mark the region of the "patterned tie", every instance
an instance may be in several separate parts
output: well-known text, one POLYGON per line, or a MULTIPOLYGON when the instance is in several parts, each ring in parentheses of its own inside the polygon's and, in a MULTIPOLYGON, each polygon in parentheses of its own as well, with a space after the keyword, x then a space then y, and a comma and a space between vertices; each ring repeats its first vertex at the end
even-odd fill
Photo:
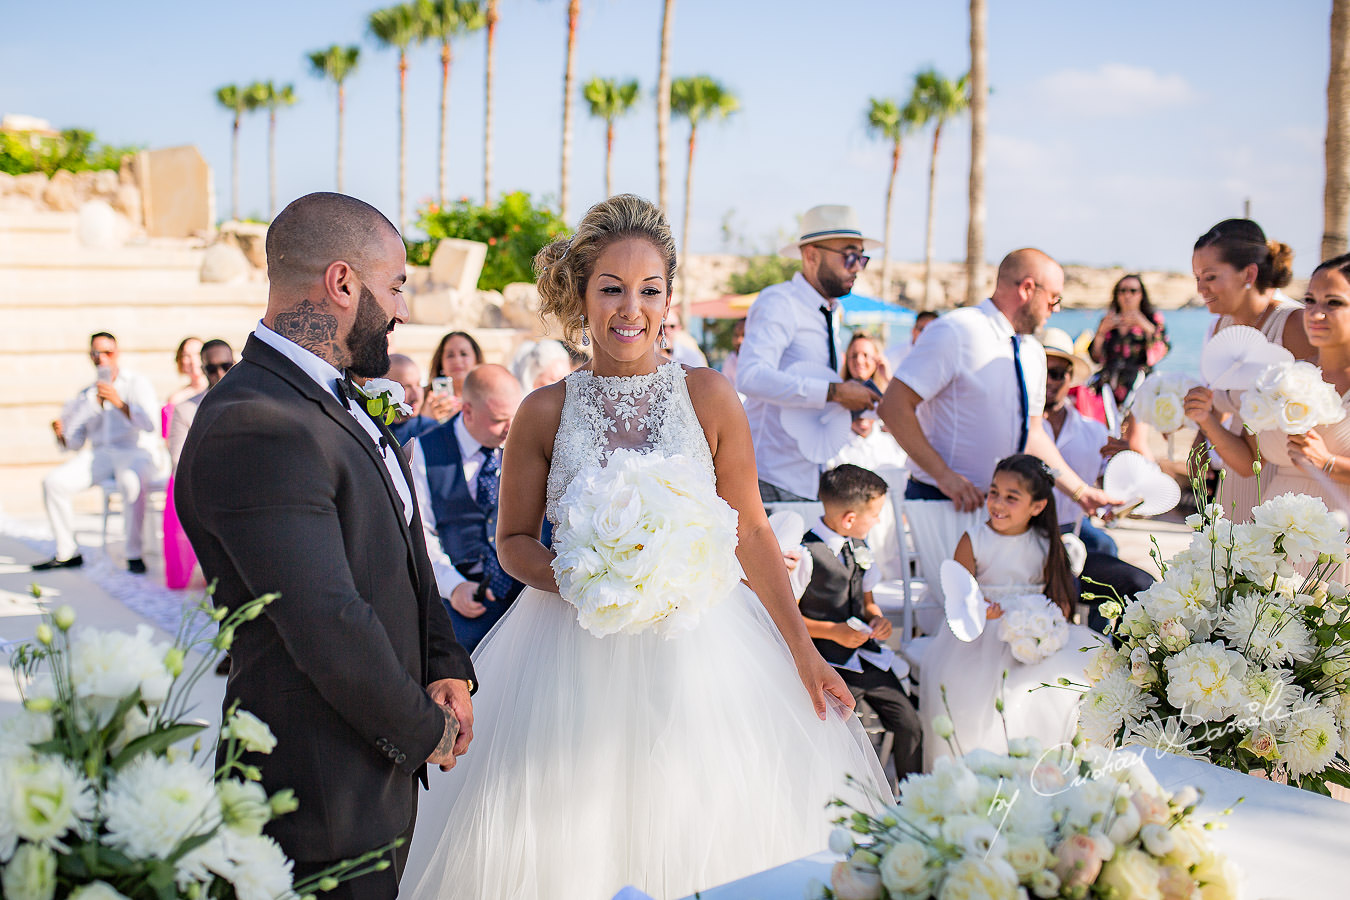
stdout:
POLYGON ((835 338, 832 312, 827 305, 822 304, 820 310, 824 317, 827 333, 829 360, 829 365, 831 369, 837 371, 839 368, 835 338))
POLYGON ((499 495, 500 463, 497 448, 481 447, 484 459, 476 477, 475 498, 477 503, 487 514, 487 532, 489 546, 483 557, 483 577, 489 589, 498 600, 504 599, 513 586, 515 581, 500 567, 495 547, 495 536, 499 495))
POLYGON ((1019 439, 1017 452, 1024 452, 1027 444, 1029 424, 1029 399, 1025 375, 1020 355, 1020 343, 1019 336, 1015 334, 1011 339, 1014 365, 1019 394, 1020 424, 1019 439))

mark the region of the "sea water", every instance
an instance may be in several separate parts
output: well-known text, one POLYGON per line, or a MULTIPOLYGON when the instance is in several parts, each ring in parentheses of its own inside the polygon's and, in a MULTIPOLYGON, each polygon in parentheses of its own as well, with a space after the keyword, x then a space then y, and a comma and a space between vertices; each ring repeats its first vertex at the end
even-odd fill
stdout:
MULTIPOLYGON (((1171 350, 1157 367, 1157 371, 1186 373, 1200 377, 1200 353, 1208 329, 1214 316, 1201 306, 1162 311, 1171 350)), ((1093 309, 1072 309, 1053 313, 1047 326, 1061 328, 1076 340, 1083 331, 1093 335, 1106 311, 1093 309)))

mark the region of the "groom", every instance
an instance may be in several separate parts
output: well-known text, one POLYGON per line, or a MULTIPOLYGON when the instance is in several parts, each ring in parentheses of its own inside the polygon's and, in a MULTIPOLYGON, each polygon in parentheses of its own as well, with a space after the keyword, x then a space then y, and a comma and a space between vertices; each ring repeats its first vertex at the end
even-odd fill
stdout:
POLYGON ((237 628, 224 703, 254 713, 271 727, 278 741, 270 756, 247 755, 244 762, 260 767, 267 792, 293 788, 300 808, 270 824, 269 832, 295 862, 296 880, 404 837, 388 869, 359 877, 325 897, 395 898, 415 818, 418 780, 425 784, 427 763, 450 767, 471 741, 473 669, 440 602, 417 517, 407 463, 385 427, 350 398, 350 375, 383 377, 388 367, 388 334, 408 313, 400 290, 405 280, 405 250, 396 228, 372 206, 345 195, 316 192, 292 202, 267 229, 266 248, 270 286, 266 313, 242 352, 242 360, 204 397, 182 453, 174 491, 177 510, 208 579, 216 581, 215 604, 231 608, 267 592, 280 594, 258 618, 237 628))

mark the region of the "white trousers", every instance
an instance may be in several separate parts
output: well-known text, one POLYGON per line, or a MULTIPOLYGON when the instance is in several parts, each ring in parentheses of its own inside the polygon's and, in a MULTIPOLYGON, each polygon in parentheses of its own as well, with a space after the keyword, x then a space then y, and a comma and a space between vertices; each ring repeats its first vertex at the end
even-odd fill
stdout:
POLYGON ((987 512, 983 504, 970 512, 958 512, 951 501, 905 500, 903 508, 912 534, 920 570, 926 581, 928 596, 943 601, 939 572, 942 562, 951 559, 962 534, 975 529, 987 518, 987 512))
POLYGON ((65 560, 80 552, 74 534, 73 496, 109 478, 114 478, 124 499, 126 536, 126 558, 133 559, 142 557, 143 529, 146 505, 146 489, 155 476, 155 465, 151 454, 143 448, 98 448, 91 452, 79 454, 47 475, 43 482, 44 501, 56 544, 56 559, 65 560))

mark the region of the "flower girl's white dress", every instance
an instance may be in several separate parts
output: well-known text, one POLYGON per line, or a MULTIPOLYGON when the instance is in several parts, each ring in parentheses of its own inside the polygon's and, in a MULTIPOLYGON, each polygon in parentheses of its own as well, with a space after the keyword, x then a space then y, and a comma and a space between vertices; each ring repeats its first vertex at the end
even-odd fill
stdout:
MULTIPOLYGON (((886 791, 876 757, 856 721, 832 709, 826 722, 819 721, 783 640, 756 595, 740 583, 690 631, 669 639, 653 632, 597 638, 577 625, 577 610, 558 595, 527 588, 473 655, 481 685, 474 698, 474 740, 450 775, 433 774, 432 794, 423 800, 404 889, 416 898, 551 898, 606 900, 630 883, 659 898, 676 898, 824 849, 834 811, 825 807, 833 796, 859 797, 844 784, 850 774, 880 793, 886 791)), ((621 446, 690 457, 713 474, 711 454, 688 394, 683 367, 670 362, 651 375, 619 378, 578 371, 566 379, 566 396, 549 472, 547 515, 555 525, 560 521, 559 500, 571 479, 621 446)))
MULTIPOLYGON (((1010 738, 1035 737, 1046 747, 1072 739, 1077 723, 1078 691, 1055 686, 1062 675, 1081 685, 1086 682, 1085 670, 1090 655, 1081 648, 1099 646, 1103 638, 1083 626, 1069 624, 1069 637, 1064 647, 1038 664, 1024 664, 1014 659, 1008 644, 999 638, 999 620, 990 620, 976 641, 966 643, 957 639, 945 622, 924 655, 920 680, 920 708, 923 712, 925 770, 931 770, 934 759, 952 753, 946 742, 932 731, 932 718, 944 712, 942 692, 943 686, 961 753, 981 748, 1000 753, 1007 752, 1003 718, 1010 738), (1006 705, 1002 720, 994 704, 1000 691, 1006 705)), ((1045 539, 1032 529, 1015 536, 1000 535, 985 522, 969 533, 976 564, 976 579, 986 600, 1044 592, 1043 570, 1047 547, 1045 539)))

